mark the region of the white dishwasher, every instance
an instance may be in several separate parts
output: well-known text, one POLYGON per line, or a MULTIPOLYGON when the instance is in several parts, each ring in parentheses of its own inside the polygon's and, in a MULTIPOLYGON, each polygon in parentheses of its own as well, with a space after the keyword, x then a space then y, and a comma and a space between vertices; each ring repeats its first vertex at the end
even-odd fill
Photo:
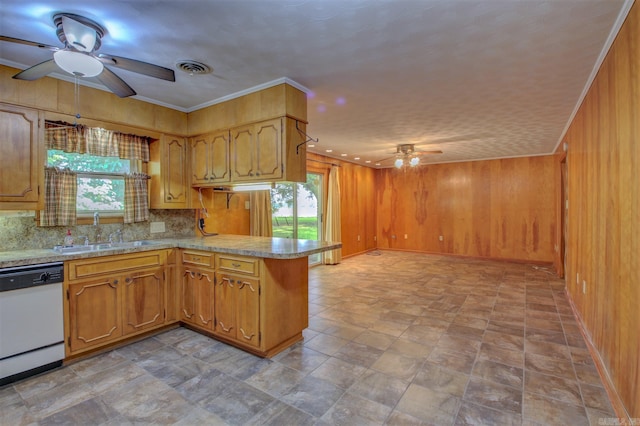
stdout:
POLYGON ((63 262, 49 263, 0 269, 0 386, 4 385, 41 372, 60 366, 64 357, 63 302, 63 262))

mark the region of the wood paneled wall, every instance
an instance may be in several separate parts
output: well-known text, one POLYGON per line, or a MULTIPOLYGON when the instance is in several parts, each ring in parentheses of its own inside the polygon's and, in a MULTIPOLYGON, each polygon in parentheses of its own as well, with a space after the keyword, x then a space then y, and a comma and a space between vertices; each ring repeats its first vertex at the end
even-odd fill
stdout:
POLYGON ((405 169, 383 169, 378 172, 376 194, 378 248, 422 251, 469 256, 547 262, 553 262, 555 227, 554 198, 555 177, 554 168, 557 163, 552 156, 534 157, 431 165, 405 169))
POLYGON ((629 14, 568 131, 565 139, 569 146, 567 155, 568 175, 568 190, 567 291, 611 381, 629 416, 636 419, 640 418, 640 180, 640 10, 640 4, 636 1, 629 14))
MULTIPOLYGON (((342 256, 346 257, 372 250, 376 248, 376 226, 375 193, 376 170, 351 163, 307 152, 307 171, 325 172, 325 185, 324 190, 325 198, 327 193, 328 175, 331 164, 339 165, 339 175, 341 190, 341 228, 342 256)), ((325 209, 327 204, 325 199, 323 205, 325 209)))
MULTIPOLYGON (((34 81, 24 81, 11 79, 20 70, 0 65, 0 101, 43 110, 47 119, 74 120, 75 114, 79 112, 82 116, 81 123, 92 125, 96 121, 117 125, 132 126, 139 130, 146 130, 145 135, 157 138, 163 132, 184 136, 187 134, 187 114, 182 112, 130 98, 120 98, 112 93, 80 85, 80 102, 78 111, 74 103, 74 85, 64 81, 47 77, 34 81)), ((126 127, 111 126, 114 130, 129 131, 126 127)))
MULTIPOLYGON (((205 218, 205 231, 210 233, 250 235, 250 210, 245 208, 245 202, 249 202, 249 193, 233 193, 217 192, 207 188, 203 188, 201 192, 202 194, 202 202, 208 213, 209 217, 204 216, 199 200, 194 199, 193 207, 196 209, 196 219, 199 215, 205 218), (227 198, 229 195, 229 202, 227 207, 227 198)), ((202 236, 195 223, 195 236, 202 236)))

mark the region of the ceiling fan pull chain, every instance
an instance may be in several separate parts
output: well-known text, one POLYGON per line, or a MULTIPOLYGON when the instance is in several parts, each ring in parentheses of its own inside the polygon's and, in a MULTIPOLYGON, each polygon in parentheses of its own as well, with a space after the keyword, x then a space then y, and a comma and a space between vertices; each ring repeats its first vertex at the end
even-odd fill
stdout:
MULTIPOLYGON (((76 111, 75 118, 80 120, 81 116, 79 112, 80 105, 79 107, 80 100, 78 75, 74 76, 74 108, 76 111)), ((73 123, 76 124, 78 123, 73 123)))

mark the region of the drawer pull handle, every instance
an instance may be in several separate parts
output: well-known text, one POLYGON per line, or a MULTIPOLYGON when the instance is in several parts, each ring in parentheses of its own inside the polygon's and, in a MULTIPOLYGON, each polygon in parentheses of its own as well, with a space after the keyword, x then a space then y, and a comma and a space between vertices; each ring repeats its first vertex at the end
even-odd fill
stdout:
POLYGON ((252 340, 252 339, 255 335, 255 333, 248 335, 245 332, 242 328, 238 329, 240 330, 242 334, 244 339, 248 340, 252 340))
POLYGON ((225 328, 223 323, 221 322, 223 321, 219 321, 220 326, 223 331, 228 333, 229 332, 230 332, 233 327, 225 328))
POLYGON ((116 279, 114 281, 113 279, 113 284, 116 285, 120 282, 116 279))
POLYGON ((241 264, 237 263, 232 263, 232 266, 236 268, 242 267, 241 266, 241 264))
POLYGON ((125 280, 126 283, 130 283, 132 280, 131 278, 127 277, 125 280))
POLYGON ((250 282, 244 282, 246 281, 241 282, 239 281, 240 286, 239 289, 243 289, 246 286, 248 286, 251 291, 255 293, 256 291, 252 286, 250 282))

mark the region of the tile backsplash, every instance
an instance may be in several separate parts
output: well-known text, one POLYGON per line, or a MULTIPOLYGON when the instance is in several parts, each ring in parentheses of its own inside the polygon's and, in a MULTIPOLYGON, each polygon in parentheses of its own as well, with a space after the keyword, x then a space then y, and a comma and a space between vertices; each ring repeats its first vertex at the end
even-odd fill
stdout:
MULTIPOLYGON (((1 212, 0 217, 0 251, 42 248, 53 248, 53 246, 62 244, 68 228, 71 229, 73 237, 88 236, 91 242, 95 242, 96 227, 92 225, 79 225, 72 227, 36 227, 34 212, 1 212)), ((194 210, 150 210, 150 221, 132 224, 115 223, 111 224, 100 224, 99 228, 102 236, 102 241, 108 241, 109 235, 121 228, 124 241, 195 236, 195 219, 194 210), (150 234, 150 222, 165 222, 165 232, 150 234)))

